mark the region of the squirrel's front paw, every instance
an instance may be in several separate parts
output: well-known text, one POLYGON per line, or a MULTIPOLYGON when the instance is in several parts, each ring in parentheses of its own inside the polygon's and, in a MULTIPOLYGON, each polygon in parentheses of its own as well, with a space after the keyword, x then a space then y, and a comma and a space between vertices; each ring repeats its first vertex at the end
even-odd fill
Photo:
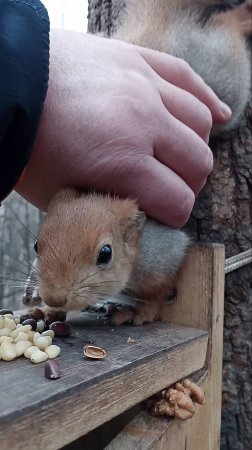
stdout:
POLYGON ((110 320, 113 325, 118 326, 122 324, 127 322, 132 321, 133 317, 134 317, 134 313, 133 309, 124 308, 120 310, 119 310, 114 313, 113 314, 110 320))
POLYGON ((39 308, 38 307, 29 309, 29 313, 31 313, 37 320, 41 319, 43 320, 47 320, 49 324, 53 323, 55 321, 62 321, 62 322, 66 320, 66 315, 65 311, 61 310, 54 310, 47 306, 39 308))
POLYGON ((122 309, 114 313, 111 319, 112 324, 117 326, 127 322, 131 322, 133 324, 137 326, 152 322, 157 319, 157 309, 152 307, 151 306, 144 306, 143 308, 129 309, 128 308, 122 309))

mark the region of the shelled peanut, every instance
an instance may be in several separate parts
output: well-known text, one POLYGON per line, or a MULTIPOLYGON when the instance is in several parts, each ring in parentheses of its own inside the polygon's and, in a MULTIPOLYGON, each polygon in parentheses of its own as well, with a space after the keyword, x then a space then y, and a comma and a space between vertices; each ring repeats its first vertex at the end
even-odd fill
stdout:
POLYGON ((4 314, 0 314, 0 360, 11 361, 23 355, 34 363, 39 363, 47 360, 56 358, 60 353, 60 347, 52 344, 55 334, 53 330, 49 329, 44 331, 45 325, 42 320, 37 321, 33 319, 28 318, 20 323, 20 318, 15 317, 11 311, 9 311, 4 314))

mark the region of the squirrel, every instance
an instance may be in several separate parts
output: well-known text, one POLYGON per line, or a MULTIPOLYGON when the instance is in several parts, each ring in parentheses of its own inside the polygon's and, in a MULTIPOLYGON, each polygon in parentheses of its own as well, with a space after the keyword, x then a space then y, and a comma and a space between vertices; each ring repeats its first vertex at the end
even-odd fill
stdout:
POLYGON ((190 240, 185 232, 171 228, 146 218, 144 213, 139 210, 136 202, 131 199, 123 199, 95 193, 86 194, 73 189, 64 189, 59 191, 49 204, 47 215, 40 229, 37 243, 35 247, 38 255, 37 270, 39 277, 39 295, 48 307, 47 312, 61 310, 67 312, 73 310, 85 310, 106 296, 113 297, 122 292, 129 297, 136 298, 135 308, 125 308, 115 313, 112 320, 117 325, 129 320, 138 325, 152 321, 158 316, 162 303, 173 287, 179 269, 184 259, 190 240))
POLYGON ((252 35, 252 0, 248 0, 239 6, 225 11, 222 10, 229 6, 224 3, 211 0, 128 0, 124 20, 119 28, 112 37, 121 40, 170 54, 186 61, 203 79, 209 85, 222 101, 232 109, 232 115, 229 121, 224 125, 214 125, 211 132, 212 136, 236 127, 248 101, 251 83, 250 55, 246 45, 246 36, 252 35))
MULTIPOLYGON (((176 280, 190 244, 190 237, 183 231, 173 229, 146 218, 144 213, 139 210, 136 202, 131 199, 124 199, 93 193, 88 194, 79 192, 73 189, 64 189, 59 191, 49 204, 48 213, 41 227, 36 248, 38 255, 36 273, 39 279, 39 294, 51 312, 86 309, 105 297, 114 297, 121 293, 135 301, 129 302, 133 307, 127 307, 115 313, 112 320, 117 325, 129 320, 138 325, 161 318, 163 302, 176 284, 176 280)), ((250 80, 249 55, 246 46, 245 36, 251 34, 251 0, 231 10, 217 12, 209 15, 209 5, 215 7, 214 1, 166 0, 130 0, 124 22, 113 37, 151 48, 166 52, 184 59, 192 66, 232 110, 232 117, 227 125, 215 127, 213 133, 219 133, 236 125, 248 99, 250 80)), ((27 304, 31 296, 27 291, 24 297, 27 304)))

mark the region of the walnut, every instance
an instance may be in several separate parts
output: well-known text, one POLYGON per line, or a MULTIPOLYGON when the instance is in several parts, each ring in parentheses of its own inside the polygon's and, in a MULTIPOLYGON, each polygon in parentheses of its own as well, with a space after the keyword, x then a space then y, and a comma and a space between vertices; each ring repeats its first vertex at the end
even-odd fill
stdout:
POLYGON ((175 409, 167 400, 163 399, 159 400, 158 400, 152 404, 152 410, 151 408, 152 415, 157 416, 174 416, 175 414, 175 409))
POLYGON ((197 403, 201 405, 205 404, 205 398, 203 390, 198 386, 194 383, 189 380, 190 379, 186 379, 182 381, 183 386, 189 391, 189 394, 193 402, 197 403))
POLYGON ((204 394, 201 388, 200 388, 194 383, 187 379, 180 383, 176 383, 175 386, 170 387, 162 391, 159 394, 148 400, 147 407, 151 412, 155 416, 173 416, 178 419, 183 420, 191 418, 195 413, 195 408, 194 403, 205 404, 204 394))

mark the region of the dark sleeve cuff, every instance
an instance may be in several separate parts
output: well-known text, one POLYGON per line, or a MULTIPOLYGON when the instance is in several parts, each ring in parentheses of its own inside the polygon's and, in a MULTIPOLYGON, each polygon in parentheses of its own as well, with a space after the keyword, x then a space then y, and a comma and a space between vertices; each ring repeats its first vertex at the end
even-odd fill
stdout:
POLYGON ((0 202, 13 189, 28 161, 36 134, 48 86, 49 68, 49 19, 46 9, 39 0, 1 0, 0 5, 0 202))

